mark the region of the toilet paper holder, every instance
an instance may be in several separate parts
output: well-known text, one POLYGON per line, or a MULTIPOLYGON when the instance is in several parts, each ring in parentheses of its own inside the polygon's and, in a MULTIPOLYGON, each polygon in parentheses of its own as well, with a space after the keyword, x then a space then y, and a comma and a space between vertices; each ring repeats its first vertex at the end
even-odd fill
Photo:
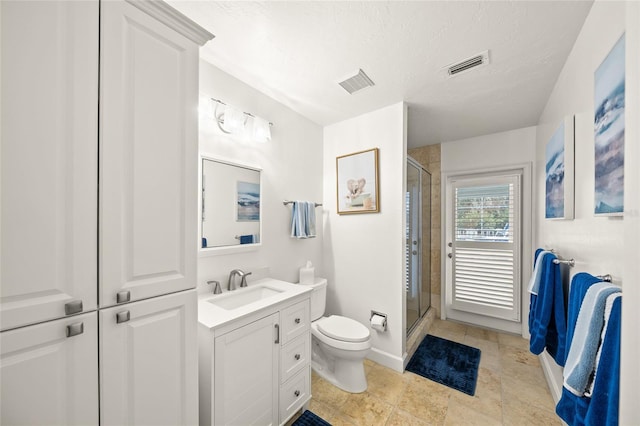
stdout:
POLYGON ((383 332, 387 330, 387 314, 371 310, 370 322, 372 328, 378 331, 383 332), (379 317, 377 318, 374 320, 375 317, 379 317))

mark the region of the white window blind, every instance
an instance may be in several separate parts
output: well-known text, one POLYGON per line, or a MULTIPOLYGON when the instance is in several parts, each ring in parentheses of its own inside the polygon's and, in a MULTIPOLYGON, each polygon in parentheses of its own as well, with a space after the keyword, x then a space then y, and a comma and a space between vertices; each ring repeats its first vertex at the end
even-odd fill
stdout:
POLYGON ((461 182, 454 186, 453 299, 452 306, 456 309, 519 322, 519 270, 518 266, 519 226, 519 181, 517 177, 508 177, 461 182))

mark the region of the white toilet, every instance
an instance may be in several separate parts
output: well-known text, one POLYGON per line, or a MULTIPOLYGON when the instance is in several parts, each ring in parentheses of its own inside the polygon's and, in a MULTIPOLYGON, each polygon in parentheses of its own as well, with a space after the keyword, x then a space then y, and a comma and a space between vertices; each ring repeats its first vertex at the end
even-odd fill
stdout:
POLYGON ((367 385, 363 361, 371 347, 370 334, 369 329, 362 324, 350 318, 334 315, 327 317, 323 316, 326 304, 326 296, 327 280, 323 278, 315 278, 314 284, 310 285, 313 289, 311 296, 311 309, 312 357, 311 364, 314 371, 323 378, 338 387, 348 392, 355 393, 365 392, 367 385))

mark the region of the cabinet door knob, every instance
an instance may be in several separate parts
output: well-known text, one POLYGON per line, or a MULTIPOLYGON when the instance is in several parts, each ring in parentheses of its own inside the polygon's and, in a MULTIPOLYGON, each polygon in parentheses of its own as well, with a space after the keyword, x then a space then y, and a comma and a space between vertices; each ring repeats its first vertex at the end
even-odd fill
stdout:
POLYGON ((295 354, 295 356, 294 356, 296 360, 300 360, 301 356, 300 354, 295 354))
POLYGON ((130 300, 130 291, 121 291, 117 293, 116 298, 117 303, 122 303, 129 302, 130 300))
POLYGON ((116 321, 117 323, 121 323, 126 322, 130 320, 130 313, 127 309, 127 311, 123 311, 116 314, 116 321))
POLYGON ((300 391, 298 390, 297 389, 294 393, 295 396, 298 397, 300 396, 300 391))
POLYGON ((82 312, 83 308, 83 305, 81 300, 72 300, 74 301, 67 302, 65 305, 65 315, 71 315, 77 313, 82 312))
POLYGON ((84 323, 81 322, 72 324, 66 326, 66 337, 72 337, 83 333, 83 324, 84 323))
POLYGON ((295 318, 295 320, 294 320, 296 324, 298 324, 302 321, 301 320, 300 318, 295 318))

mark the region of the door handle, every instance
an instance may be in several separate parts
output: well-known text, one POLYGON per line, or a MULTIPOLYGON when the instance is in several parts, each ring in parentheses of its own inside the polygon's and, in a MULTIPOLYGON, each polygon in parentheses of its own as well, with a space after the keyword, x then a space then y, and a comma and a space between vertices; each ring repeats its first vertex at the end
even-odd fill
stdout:
POLYGON ((279 324, 274 324, 274 328, 276 329, 276 338, 274 343, 277 344, 281 343, 280 342, 280 329, 279 324))
POLYGON ((72 300, 74 301, 67 302, 65 305, 65 315, 71 315, 77 313, 82 312, 83 308, 83 305, 81 300, 72 300))
POLYGON ((83 333, 83 324, 84 323, 80 322, 78 323, 74 323, 66 326, 66 337, 72 337, 83 333))

